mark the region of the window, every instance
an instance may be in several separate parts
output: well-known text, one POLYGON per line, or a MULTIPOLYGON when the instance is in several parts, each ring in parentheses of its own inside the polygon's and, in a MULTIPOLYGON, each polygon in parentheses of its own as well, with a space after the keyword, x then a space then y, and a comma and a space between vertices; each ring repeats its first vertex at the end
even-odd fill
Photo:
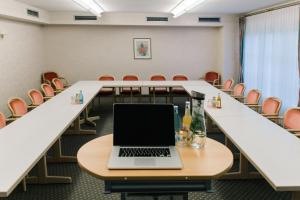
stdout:
POLYGON ((292 7, 286 8, 249 17, 246 18, 246 26, 244 42, 244 54, 243 71, 244 81, 248 90, 255 88, 259 89, 262 93, 262 98, 273 96, 280 98, 283 102, 282 109, 283 113, 288 107, 294 107, 298 105, 299 91, 299 79, 298 56, 299 28, 299 6, 294 6, 292 7))

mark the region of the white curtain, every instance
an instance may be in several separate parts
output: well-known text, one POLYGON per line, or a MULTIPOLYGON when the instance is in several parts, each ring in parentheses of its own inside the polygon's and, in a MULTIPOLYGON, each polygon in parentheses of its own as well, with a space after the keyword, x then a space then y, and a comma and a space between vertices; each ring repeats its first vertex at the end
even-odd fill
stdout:
POLYGON ((299 80, 298 57, 299 25, 299 6, 294 6, 292 7, 286 8, 249 17, 246 18, 246 27, 244 45, 244 61, 243 65, 244 69, 244 81, 248 91, 251 89, 259 89, 262 93, 262 99, 271 96, 279 97, 283 103, 281 112, 285 112, 286 109, 290 107, 294 107, 298 105, 299 92, 299 80))

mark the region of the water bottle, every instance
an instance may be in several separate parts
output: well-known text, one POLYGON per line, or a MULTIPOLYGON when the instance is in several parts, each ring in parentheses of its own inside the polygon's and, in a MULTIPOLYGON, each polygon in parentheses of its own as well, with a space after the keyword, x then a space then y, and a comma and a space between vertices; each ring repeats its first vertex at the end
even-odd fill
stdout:
POLYGON ((176 143, 181 141, 180 137, 181 121, 179 114, 178 107, 179 106, 174 106, 174 125, 175 135, 175 139, 176 143))
POLYGON ((83 104, 84 100, 84 96, 83 95, 82 90, 80 90, 79 95, 79 103, 82 104, 83 104))

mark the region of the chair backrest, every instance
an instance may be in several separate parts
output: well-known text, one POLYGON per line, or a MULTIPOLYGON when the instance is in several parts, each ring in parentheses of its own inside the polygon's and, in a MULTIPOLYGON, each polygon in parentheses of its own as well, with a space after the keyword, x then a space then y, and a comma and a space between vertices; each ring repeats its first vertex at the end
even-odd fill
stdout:
POLYGON ((28 112, 28 108, 26 103, 22 98, 14 97, 16 98, 12 98, 8 100, 8 106, 11 112, 14 117, 19 117, 24 115, 28 112))
POLYGON ((256 90, 257 89, 253 89, 249 91, 246 98, 246 103, 256 105, 258 104, 260 99, 261 95, 260 91, 256 90))
POLYGON ((282 102, 281 101, 281 100, 275 97, 270 97, 266 99, 265 99, 262 104, 262 114, 273 115, 278 115, 281 107, 282 102))
POLYGON ((300 109, 299 107, 297 108, 293 108, 289 109, 285 112, 283 122, 284 128, 289 129, 300 129, 300 109))
POLYGON ((166 80, 165 76, 161 75, 154 75, 150 77, 150 80, 153 81, 165 81, 166 80))
POLYGON ((172 80, 173 78, 173 81, 187 81, 188 79, 188 77, 184 75, 177 75, 173 76, 172 80))
POLYGON ((138 76, 134 75, 127 75, 123 77, 123 81, 138 81, 139 80, 138 76))
POLYGON ((244 94, 245 89, 245 85, 242 83, 238 83, 240 84, 236 84, 233 90, 233 95, 236 96, 243 96, 244 94))
POLYGON ((210 82, 208 83, 212 83, 216 80, 218 80, 217 83, 219 81, 220 77, 219 73, 212 71, 211 72, 207 72, 205 75, 205 81, 210 82))
POLYGON ((32 103, 32 105, 37 106, 42 104, 43 102, 44 104, 44 99, 42 93, 38 90, 34 89, 30 89, 32 90, 28 91, 28 96, 30 99, 32 103))
POLYGON ((0 129, 6 126, 6 118, 4 114, 0 112, 0 129))
POLYGON ((54 89, 50 86, 52 85, 47 84, 43 84, 42 83, 41 88, 43 92, 46 97, 53 97, 55 94, 54 89))
POLYGON ((98 79, 100 81, 114 81, 115 79, 113 76, 109 75, 102 75, 104 76, 99 76, 98 79))
POLYGON ((64 89, 64 85, 62 81, 58 78, 54 78, 52 81, 53 84, 56 90, 63 90, 64 89))
POLYGON ((223 88, 225 90, 230 90, 234 84, 234 80, 233 79, 229 79, 225 81, 223 88))
POLYGON ((46 83, 51 84, 53 79, 56 78, 58 78, 59 77, 57 73, 55 72, 45 72, 43 73, 42 74, 42 83, 46 83))

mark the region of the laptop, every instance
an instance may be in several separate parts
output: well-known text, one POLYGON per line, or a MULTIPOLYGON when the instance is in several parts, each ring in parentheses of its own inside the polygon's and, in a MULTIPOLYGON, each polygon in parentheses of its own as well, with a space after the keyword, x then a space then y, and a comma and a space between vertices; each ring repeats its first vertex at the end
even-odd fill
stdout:
POLYGON ((169 104, 114 104, 113 113, 113 146, 108 165, 108 169, 182 169, 182 162, 175 146, 174 115, 173 105, 169 104))

